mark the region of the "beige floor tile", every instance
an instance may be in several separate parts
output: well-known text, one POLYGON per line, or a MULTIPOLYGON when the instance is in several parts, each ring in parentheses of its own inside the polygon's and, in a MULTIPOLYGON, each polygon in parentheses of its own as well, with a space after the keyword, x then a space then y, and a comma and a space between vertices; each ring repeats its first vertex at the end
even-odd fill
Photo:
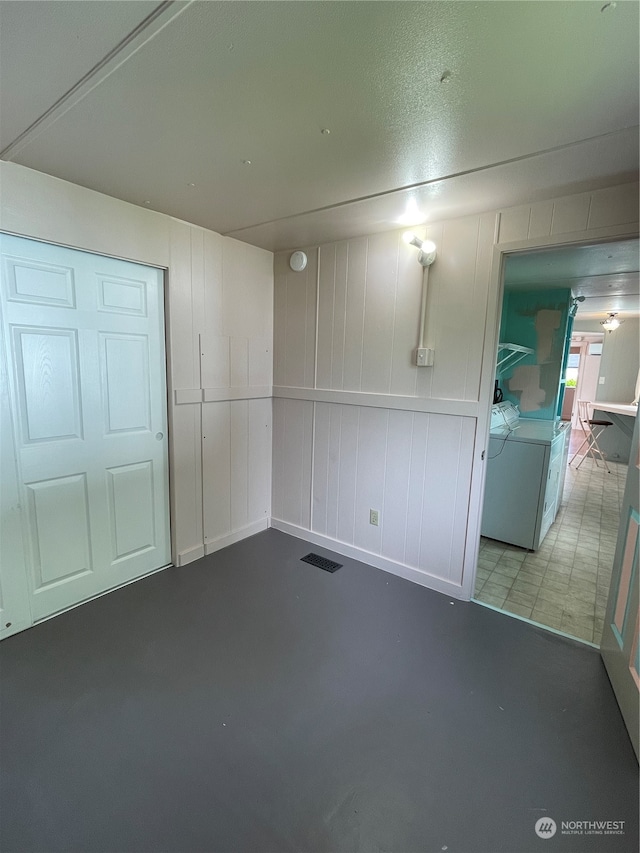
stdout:
POLYGON ((512 589, 515 591, 526 593, 532 595, 537 595, 539 588, 537 585, 524 581, 525 580, 516 579, 513 584, 512 589))
POLYGON ((504 605, 504 611, 512 613, 521 616, 525 618, 531 618, 532 611, 532 607, 519 604, 512 601, 507 600, 504 605))
POLYGON ((492 570, 498 562, 499 558, 497 555, 495 559, 488 557, 484 556, 484 552, 478 559, 478 566, 492 570))
POLYGON ((537 588, 540 588, 544 580, 544 576, 530 574, 524 571, 522 571, 515 580, 528 584, 537 588))
POLYGON ((571 577, 572 567, 560 565, 550 565, 544 577, 551 579, 555 579, 559 581, 567 581, 571 577))
POLYGON ((536 601, 536 595, 522 592, 521 591, 512 589, 508 595, 505 603, 511 603, 532 608, 536 601))
POLYGON ((537 601, 541 603, 544 601, 552 605, 562 606, 566 593, 566 592, 547 588, 542 586, 538 592, 537 601))
POLYGON ((537 552, 533 552, 535 553, 528 555, 523 562, 523 566, 530 566, 546 570, 549 563, 548 559, 543 558, 539 556, 537 552))
POLYGON ((562 617, 553 615, 543 610, 534 608, 530 618, 534 621, 546 626, 560 630, 561 626, 562 617))
POLYGON ((508 585, 503 585, 494 581, 493 577, 488 580, 485 583, 482 590, 483 594, 489 595, 502 596, 503 602, 509 592, 510 586, 508 585))
POLYGON ((585 640, 589 642, 593 642, 594 631, 593 627, 583 625, 574 623, 566 623, 564 619, 563 620, 560 629, 566 633, 578 639, 585 640))
POLYGON ((561 576, 548 572, 546 576, 543 578, 541 586, 542 587, 559 592, 567 592, 570 584, 570 580, 568 576, 561 576))
POLYGON ((478 600, 484 603, 489 604, 495 607, 501 608, 504 604, 506 596, 501 596, 486 594, 482 591, 478 596, 476 596, 478 600))
POLYGON ((581 626, 593 630, 595 622, 595 617, 582 614, 575 614, 564 610, 562 617, 563 629, 567 626, 581 626))
POLYGON ((501 560, 497 563, 495 567, 494 572, 501 574, 505 576, 513 579, 518 575, 521 570, 519 564, 515 566, 510 564, 508 564, 501 560))
POLYGON ((533 563, 529 563, 525 561, 522 565, 520 572, 520 574, 525 573, 542 577, 546 574, 548 568, 548 564, 542 565, 533 563))
POLYGON ((578 576, 572 575, 569 582, 569 590, 571 591, 575 590, 584 593, 588 593, 590 598, 594 599, 597 592, 597 585, 595 581, 589 580, 578 576))
MULTIPOLYGON (((491 574, 487 580, 487 582, 504 587, 504 588, 509 589, 511 588, 514 579, 494 571, 491 574)), ((595 597, 595 591, 594 593, 594 599, 595 597)))
POLYGON ((565 597, 563 607, 565 615, 569 615, 579 621, 583 621, 588 619, 592 620, 595 616, 595 601, 591 603, 582 601, 571 596, 565 597))
POLYGON ((522 561, 517 561, 504 555, 503 555, 498 562, 497 566, 498 565, 513 569, 518 572, 522 566, 522 561))

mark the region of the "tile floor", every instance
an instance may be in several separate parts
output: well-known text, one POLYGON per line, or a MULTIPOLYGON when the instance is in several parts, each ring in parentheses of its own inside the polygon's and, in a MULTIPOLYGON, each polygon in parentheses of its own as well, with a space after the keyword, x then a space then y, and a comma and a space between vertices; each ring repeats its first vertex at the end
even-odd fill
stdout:
POLYGON ((539 550, 531 553, 518 547, 488 539, 481 538, 475 594, 476 599, 546 626, 561 630, 577 638, 599 644, 601 636, 614 555, 627 466, 610 462, 611 475, 587 457, 578 471, 570 465, 567 470, 562 506, 539 550))

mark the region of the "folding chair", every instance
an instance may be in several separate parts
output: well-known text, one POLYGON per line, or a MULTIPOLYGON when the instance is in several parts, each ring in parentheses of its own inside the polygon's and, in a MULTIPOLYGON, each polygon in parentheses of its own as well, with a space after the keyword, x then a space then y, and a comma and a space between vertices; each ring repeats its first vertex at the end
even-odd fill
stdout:
POLYGON ((569 465, 579 455, 581 450, 586 444, 586 449, 582 455, 579 462, 576 467, 576 471, 580 467, 586 456, 592 456, 598 468, 598 456, 601 459, 608 473, 611 473, 604 454, 598 445, 597 440, 602 434, 607 427, 612 425, 612 422, 605 420, 593 419, 593 405, 590 401, 578 400, 579 421, 584 435, 584 439, 570 460, 569 465))

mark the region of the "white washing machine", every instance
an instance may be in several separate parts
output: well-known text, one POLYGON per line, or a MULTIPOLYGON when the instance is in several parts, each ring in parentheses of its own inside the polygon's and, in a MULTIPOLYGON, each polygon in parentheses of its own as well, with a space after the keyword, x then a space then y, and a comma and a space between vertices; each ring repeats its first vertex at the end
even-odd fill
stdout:
POLYGON ((522 418, 516 406, 505 401, 492 406, 489 446, 486 456, 487 468, 481 535, 531 550, 537 550, 554 520, 561 502, 569 447, 570 426, 568 422, 522 418))

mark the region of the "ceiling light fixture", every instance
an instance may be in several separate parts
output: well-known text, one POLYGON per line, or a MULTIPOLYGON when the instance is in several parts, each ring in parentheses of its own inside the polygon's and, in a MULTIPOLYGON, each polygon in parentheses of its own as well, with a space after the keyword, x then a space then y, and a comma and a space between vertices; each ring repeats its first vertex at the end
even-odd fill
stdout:
POLYGON ((429 240, 422 240, 416 236, 413 232, 408 231, 403 234, 403 239, 406 244, 415 246, 419 250, 418 259, 419 263, 425 268, 430 266, 436 260, 436 244, 429 240))
POLYGON ((621 321, 617 319, 617 313, 610 313, 605 321, 601 321, 601 324, 606 331, 610 332, 616 329, 621 325, 621 321))
POLYGON ((330 129, 325 127, 326 128, 322 128, 320 132, 324 135, 330 135, 331 131, 330 129))

